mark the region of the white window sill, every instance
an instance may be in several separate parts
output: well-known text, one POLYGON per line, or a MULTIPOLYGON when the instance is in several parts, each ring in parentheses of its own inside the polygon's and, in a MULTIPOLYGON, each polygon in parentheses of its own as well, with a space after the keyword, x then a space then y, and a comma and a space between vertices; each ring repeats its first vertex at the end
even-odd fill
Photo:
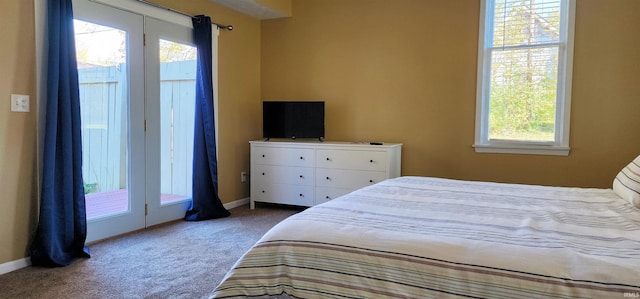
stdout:
POLYGON ((480 153, 496 153, 519 154, 546 155, 565 156, 569 155, 570 148, 565 146, 545 145, 537 145, 509 144, 493 144, 489 145, 479 144, 474 144, 475 152, 480 153))

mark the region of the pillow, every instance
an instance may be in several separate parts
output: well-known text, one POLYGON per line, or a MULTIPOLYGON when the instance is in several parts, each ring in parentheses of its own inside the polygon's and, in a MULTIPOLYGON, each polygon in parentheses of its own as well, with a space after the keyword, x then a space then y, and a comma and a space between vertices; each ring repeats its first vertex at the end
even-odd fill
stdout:
POLYGON ((613 189, 616 194, 629 202, 636 207, 640 209, 640 156, 638 156, 630 163, 620 171, 614 180, 613 185, 613 189))

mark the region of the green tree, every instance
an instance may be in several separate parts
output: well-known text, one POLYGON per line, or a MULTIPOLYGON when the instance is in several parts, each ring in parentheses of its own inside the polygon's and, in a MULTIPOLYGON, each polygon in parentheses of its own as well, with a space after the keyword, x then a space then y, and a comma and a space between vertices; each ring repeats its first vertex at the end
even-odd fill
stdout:
POLYGON ((163 40, 161 39, 159 44, 160 50, 160 62, 171 62, 180 61, 197 60, 197 49, 191 46, 169 41, 163 40))

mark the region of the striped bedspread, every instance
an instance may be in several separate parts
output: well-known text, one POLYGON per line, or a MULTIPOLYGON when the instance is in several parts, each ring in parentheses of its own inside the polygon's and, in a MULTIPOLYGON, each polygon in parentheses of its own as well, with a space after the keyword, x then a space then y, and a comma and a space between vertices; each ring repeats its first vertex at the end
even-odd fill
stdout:
POLYGON ((463 181, 417 177, 400 177, 373 185, 292 216, 269 231, 237 262, 214 292, 213 298, 286 298, 526 298, 627 298, 640 297, 640 211, 608 189, 565 188, 463 181))

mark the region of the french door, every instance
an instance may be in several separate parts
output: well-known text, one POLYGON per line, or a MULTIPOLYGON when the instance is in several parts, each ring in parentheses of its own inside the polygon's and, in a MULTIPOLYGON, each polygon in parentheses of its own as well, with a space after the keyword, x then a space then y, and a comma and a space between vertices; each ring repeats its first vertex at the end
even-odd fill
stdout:
POLYGON ((191 202, 192 186, 192 170, 195 104, 196 57, 197 52, 192 40, 192 29, 151 18, 145 18, 146 49, 146 85, 147 103, 146 107, 147 135, 146 144, 147 152, 147 200, 148 213, 146 221, 148 226, 183 217, 191 202))
POLYGON ((191 173, 195 95, 196 50, 192 43, 192 29, 86 0, 73 0, 80 93, 83 145, 83 176, 85 184, 88 230, 87 242, 120 234, 183 217, 191 201, 191 173))

